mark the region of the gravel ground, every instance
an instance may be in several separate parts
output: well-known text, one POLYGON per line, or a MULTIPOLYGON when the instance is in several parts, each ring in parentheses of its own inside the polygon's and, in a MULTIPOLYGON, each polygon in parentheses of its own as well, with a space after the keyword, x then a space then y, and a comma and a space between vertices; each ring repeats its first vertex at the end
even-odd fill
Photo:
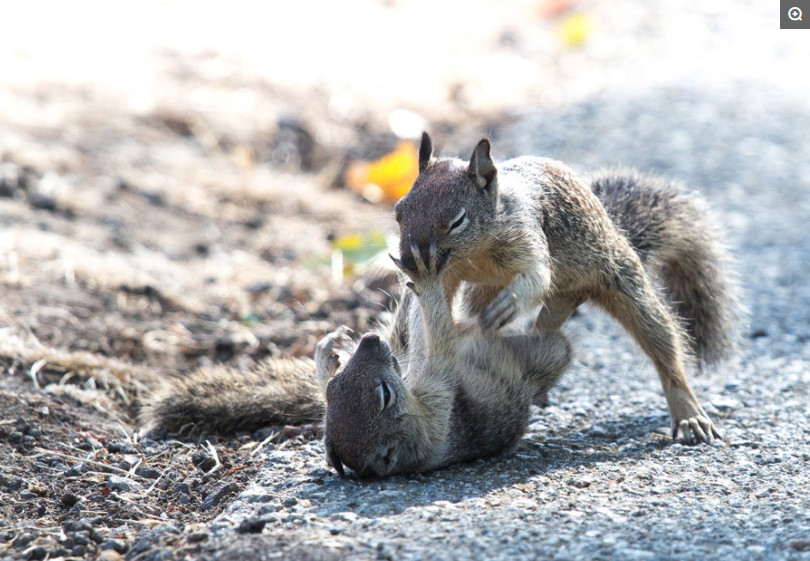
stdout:
MULTIPOLYGON (((666 440, 668 418, 654 371, 621 331, 593 309, 586 309, 568 323, 578 351, 576 363, 552 398, 552 406, 534 415, 529 433, 512 455, 416 477, 397 477, 372 483, 338 479, 323 467, 321 446, 315 441, 296 449, 270 451, 266 468, 211 526, 210 557, 226 556, 234 548, 259 546, 232 535, 247 528, 245 520, 266 524, 260 538, 265 557, 421 559, 810 559, 810 415, 807 408, 810 379, 810 293, 806 283, 810 260, 806 237, 810 211, 810 110, 807 75, 798 76, 798 64, 807 51, 810 35, 794 51, 767 26, 774 25, 764 8, 720 2, 709 8, 666 1, 640 10, 627 2, 610 6, 611 18, 633 13, 637 17, 624 38, 630 46, 608 43, 606 59, 627 48, 626 64, 599 68, 599 56, 583 61, 578 75, 598 72, 599 80, 576 80, 556 91, 557 103, 517 111, 507 125, 491 123, 496 152, 503 155, 540 154, 556 157, 582 170, 623 163, 677 178, 705 195, 728 232, 750 316, 740 356, 715 370, 695 376, 694 383, 708 409, 727 433, 728 443, 688 448, 666 440), (693 35, 681 51, 667 42, 688 31, 693 35), (659 22, 647 28, 637 21, 659 22)), ((452 147, 467 151, 477 138, 451 140, 452 147)))

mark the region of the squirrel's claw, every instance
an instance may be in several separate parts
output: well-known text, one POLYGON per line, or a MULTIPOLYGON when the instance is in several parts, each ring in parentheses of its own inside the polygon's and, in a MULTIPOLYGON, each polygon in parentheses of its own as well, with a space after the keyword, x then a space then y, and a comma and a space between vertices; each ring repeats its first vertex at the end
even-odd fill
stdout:
POLYGON ((448 263, 451 254, 450 250, 439 250, 436 241, 435 236, 431 234, 430 240, 427 252, 427 264, 423 258, 422 251, 416 243, 411 235, 408 235, 409 247, 415 264, 415 268, 407 267, 401 259, 397 258, 390 254, 389 257, 398 269, 399 269, 412 281, 405 284, 416 292, 415 285, 427 279, 433 279, 439 276, 443 271, 448 263))
POLYGON ((401 260, 397 258, 390 254, 389 253, 389 257, 398 269, 399 269, 404 273, 409 274, 411 270, 407 268, 401 260))
POLYGON ((431 276, 435 276, 437 273, 437 263, 436 259, 437 251, 437 246, 435 237, 434 233, 431 233, 428 250, 428 272, 431 276))
POLYGON ((345 325, 341 325, 335 329, 330 335, 332 335, 336 338, 345 338, 349 336, 353 331, 349 326, 345 325))
POLYGON ((436 271, 436 275, 442 273, 448 264, 450 259, 451 253, 451 249, 447 249, 439 252, 435 267, 436 271))
MULTIPOLYGON (((428 269, 423 260, 420 248, 413 239, 413 238, 409 233, 408 237, 410 249, 416 265, 416 270, 421 277, 425 277, 428 272, 428 269)), ((431 241, 432 243, 433 237, 431 234, 431 241)))
POLYGON ((670 388, 665 393, 670 410, 672 437, 673 441, 680 441, 686 444, 695 444, 702 443, 711 444, 715 439, 724 440, 722 432, 717 428, 709 417, 700 406, 692 391, 688 388, 670 388))
POLYGON ((338 353, 338 349, 342 348, 344 349, 349 348, 352 340, 350 336, 352 330, 348 326, 342 325, 333 331, 321 338, 316 345, 314 358, 319 369, 319 375, 324 377, 324 382, 336 373, 340 366, 340 359, 338 353))
POLYGON ((437 246, 437 243, 434 234, 431 234, 428 254, 429 260, 430 273, 435 276, 442 273, 449 261, 451 251, 448 249, 440 251, 437 246))
POLYGON ((499 292, 488 305, 481 318, 481 324, 484 329, 489 330, 497 330, 513 320, 518 315, 518 308, 515 295, 512 289, 508 287, 499 292))
POLYGON ((702 443, 711 444, 715 439, 720 440, 724 439, 722 432, 714 425, 710 419, 702 415, 697 416, 681 420, 678 422, 673 422, 672 435, 672 440, 678 440, 679 435, 684 443, 689 445, 702 443))
POLYGON ((407 287, 413 291, 418 296, 419 294, 417 290, 413 281, 417 276, 415 271, 405 266, 403 262, 399 259, 389 254, 389 256, 394 263, 400 270, 404 274, 410 279, 413 279, 405 283, 407 287))
POLYGON ((323 337, 316 345, 316 349, 329 350, 333 349, 334 347, 343 345, 351 341, 351 334, 354 331, 349 327, 345 325, 341 325, 323 337))

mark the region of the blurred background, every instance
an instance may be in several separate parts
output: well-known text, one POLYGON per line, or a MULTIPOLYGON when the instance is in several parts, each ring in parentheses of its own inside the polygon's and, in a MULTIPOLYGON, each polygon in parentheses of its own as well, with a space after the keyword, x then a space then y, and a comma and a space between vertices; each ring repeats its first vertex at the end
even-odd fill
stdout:
MULTIPOLYGON (((664 173, 704 193, 720 213, 734 245, 769 247, 768 243, 803 243, 804 232, 793 227, 807 218, 810 31, 780 31, 778 8, 762 2, 532 0, 451 2, 378 0, 213 3, 163 0, 136 3, 84 2, 27 2, 5 7, 0 42, 0 259, 7 322, 21 339, 48 347, 86 350, 182 369, 206 360, 279 353, 308 354, 318 334, 339 322, 365 329, 395 283, 384 253, 396 233, 390 205, 407 190, 415 174, 415 137, 428 129, 441 153, 466 156, 482 134, 492 136, 497 158, 529 153, 561 159, 581 171, 618 163, 664 173)), ((764 251, 759 269, 776 277, 797 261, 764 251)))

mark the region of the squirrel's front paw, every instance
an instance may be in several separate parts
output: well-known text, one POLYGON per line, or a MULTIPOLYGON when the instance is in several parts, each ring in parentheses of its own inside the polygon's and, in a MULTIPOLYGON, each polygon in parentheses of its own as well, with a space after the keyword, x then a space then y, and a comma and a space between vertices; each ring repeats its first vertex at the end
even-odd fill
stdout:
POLYGON ((410 235, 408 235, 409 245, 412 256, 416 265, 415 269, 407 268, 402 261, 390 255, 389 256, 397 267, 411 280, 407 285, 419 295, 419 291, 418 286, 427 282, 433 282, 437 280, 444 271, 449 260, 450 254, 449 250, 441 251, 438 250, 435 237, 431 234, 427 254, 427 263, 423 260, 422 251, 410 235))
POLYGON ((316 344, 315 355, 316 362, 324 367, 329 375, 334 374, 340 365, 337 349, 348 347, 352 341, 350 335, 352 331, 348 326, 342 325, 325 336, 316 344))
POLYGON ((488 305, 481 318, 481 326, 486 330, 499 329, 510 322, 515 319, 519 311, 516 294, 510 287, 506 287, 496 294, 492 301, 488 305))

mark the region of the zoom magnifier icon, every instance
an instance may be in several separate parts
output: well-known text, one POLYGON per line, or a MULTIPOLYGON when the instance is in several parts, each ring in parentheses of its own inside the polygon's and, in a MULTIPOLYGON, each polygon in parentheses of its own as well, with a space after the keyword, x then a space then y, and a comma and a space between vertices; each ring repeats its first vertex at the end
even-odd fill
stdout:
POLYGON ((788 16, 791 21, 802 21, 802 10, 797 7, 791 7, 788 11, 788 16))

